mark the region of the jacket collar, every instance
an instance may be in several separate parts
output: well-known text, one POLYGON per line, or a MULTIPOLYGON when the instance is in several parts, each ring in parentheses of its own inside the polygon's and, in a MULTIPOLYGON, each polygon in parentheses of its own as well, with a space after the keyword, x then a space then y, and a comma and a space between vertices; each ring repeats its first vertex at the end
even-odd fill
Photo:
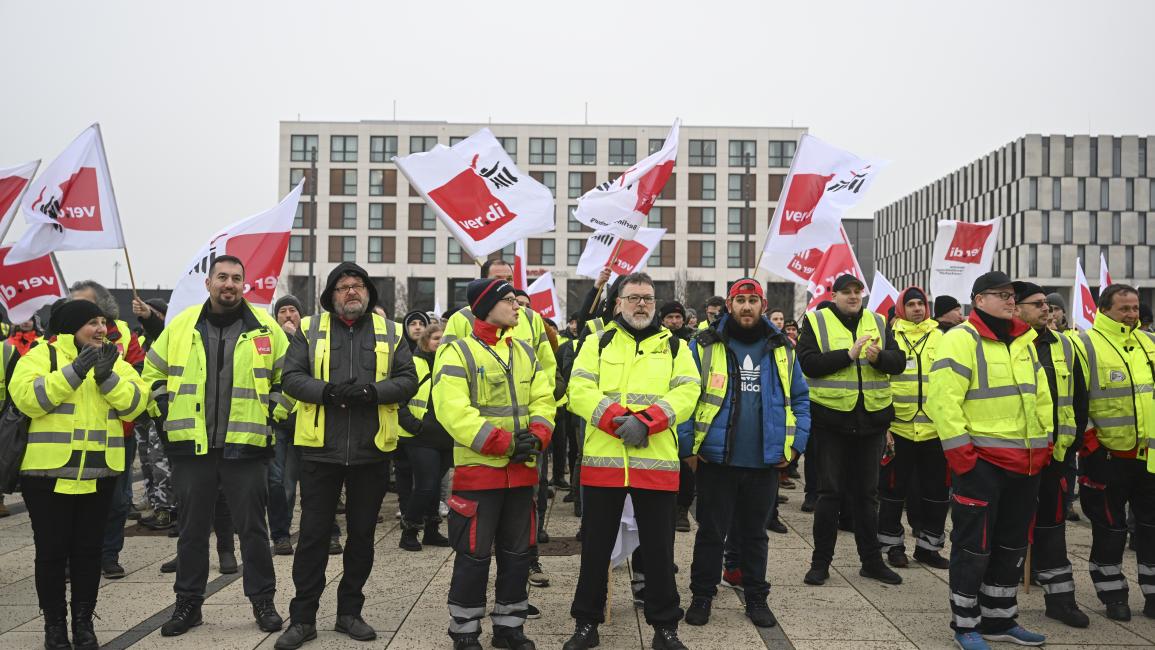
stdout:
MULTIPOLYGON (((244 331, 251 331, 265 327, 256 316, 253 308, 247 300, 242 300, 242 304, 237 308, 241 310, 241 320, 243 325, 244 331)), ((205 320, 207 314, 210 310, 210 305, 209 300, 206 300, 202 307, 197 320, 198 323, 205 320)))
POLYGON ((1124 324, 1114 320, 1101 311, 1096 314, 1093 324, 1093 329, 1112 341, 1122 342, 1132 338, 1135 331, 1124 324))
MULTIPOLYGON (((970 323, 983 338, 998 341, 998 337, 982 320, 978 313, 977 308, 971 311, 966 322, 970 323)), ((1023 321, 1017 318, 1012 318, 1011 323, 1010 333, 1013 338, 1017 338, 1028 332, 1032 331, 1030 327, 1023 321)))
POLYGON ((896 318, 893 322, 892 329, 896 332, 905 332, 920 335, 938 328, 938 323, 935 319, 928 318, 917 324, 902 318, 896 318))
POLYGON ((496 325, 491 324, 484 320, 474 318, 472 326, 472 331, 480 340, 488 345, 493 346, 497 344, 499 340, 508 336, 512 328, 504 330, 499 329, 496 325))

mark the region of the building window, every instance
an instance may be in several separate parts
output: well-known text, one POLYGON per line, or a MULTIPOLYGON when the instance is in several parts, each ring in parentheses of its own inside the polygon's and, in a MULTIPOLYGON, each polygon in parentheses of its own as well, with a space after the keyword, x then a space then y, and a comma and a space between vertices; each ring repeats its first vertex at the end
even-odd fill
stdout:
POLYGON ((1092 244, 1097 244, 1098 234, 1098 213, 1093 212, 1088 215, 1089 243, 1092 244))
POLYGON ((1147 175, 1147 138, 1141 136, 1138 141, 1138 176, 1142 177, 1147 175))
POLYGON ((329 229, 356 229, 356 204, 352 203, 329 203, 329 229))
POLYGON ((578 264, 584 248, 585 240, 583 239, 571 239, 567 241, 567 264, 570 266, 575 266, 578 264))
POLYGON ((299 202, 294 217, 293 228, 297 229, 314 227, 316 211, 316 204, 309 202, 299 202))
POLYGON ((517 163, 517 137, 499 137, 497 139, 510 158, 512 162, 517 163))
POLYGON ((1134 210, 1135 183, 1133 178, 1127 178, 1125 181, 1125 189, 1124 193, 1125 203, 1125 210, 1129 211, 1134 210))
POLYGON ((420 263, 425 264, 432 264, 436 263, 436 240, 432 237, 411 237, 408 239, 409 251, 408 261, 412 264, 420 263))
POLYGON ((530 145, 529 164, 556 164, 557 144, 556 138, 530 138, 530 145))
POLYGON ((688 242, 688 248, 689 266, 711 268, 715 266, 715 241, 703 241, 697 240, 688 242))
POLYGON ((675 264, 674 258, 675 254, 675 242, 672 240, 665 240, 658 243, 648 262, 648 266, 659 267, 673 267, 675 264))
POLYGON ((689 198, 692 200, 716 200, 716 175, 712 173, 691 173, 689 176, 689 198))
POLYGON ((448 264, 469 264, 473 263, 473 259, 466 253, 457 240, 453 237, 448 237, 448 264))
POLYGON ((742 269, 747 268, 752 265, 751 262, 753 246, 753 242, 748 243, 740 241, 732 241, 727 243, 727 268, 742 269))
POLYGON ((664 139, 657 139, 651 138, 648 142, 648 155, 651 155, 660 151, 664 145, 664 139))
POLYGON ((384 170, 375 169, 370 171, 369 182, 369 196, 385 196, 384 175, 384 170))
POLYGON ((467 136, 451 136, 449 140, 449 144, 451 147, 456 145, 465 140, 467 136))
POLYGON ((426 204, 409 204, 409 230, 435 230, 436 218, 431 208, 426 204))
POLYGON ((410 277, 408 280, 408 300, 407 309, 412 310, 424 309, 429 310, 433 309, 436 301, 435 292, 436 281, 434 278, 416 277, 410 277))
POLYGON ((1033 210, 1038 208, 1038 179, 1032 177, 1028 179, 1028 208, 1033 210))
POLYGON ((1112 244, 1121 244, 1121 214, 1117 212, 1111 214, 1112 234, 1112 244))
POLYGON ((1041 138, 1041 176, 1050 176, 1050 139, 1048 135, 1041 138))
POLYGON ((396 238, 391 236, 370 236, 368 239, 368 262, 373 263, 395 263, 396 238))
POLYGON ((1077 186, 1076 209, 1081 210, 1086 210, 1086 178, 1077 178, 1077 186))
POLYGON ((592 138, 570 138, 569 143, 569 165, 592 165, 596 164, 596 139, 592 138))
POLYGON ((728 174, 728 200, 743 200, 747 197, 744 193, 744 189, 748 194, 748 199, 752 201, 756 200, 755 176, 752 174, 748 176, 743 174, 728 174))
POLYGON ((1073 243, 1073 216, 1071 212, 1064 212, 1063 217, 1064 241, 1065 244, 1069 244, 1073 243))
POLYGON ((1056 278, 1062 277, 1062 254, 1061 247, 1057 245, 1050 246, 1052 250, 1051 271, 1051 277, 1056 278))
POLYGON ((410 154, 430 151, 437 143, 437 136, 410 136, 409 154, 410 154))
POLYGON ((1112 137, 1112 168, 1111 177, 1119 177, 1121 174, 1121 138, 1117 137, 1112 137))
POLYGON ((311 241, 310 237, 306 235, 290 235, 288 254, 288 260, 292 262, 305 262, 313 260, 311 241))
POLYGON ((368 228, 375 230, 396 230, 396 204, 390 203, 371 203, 369 207, 368 228))
POLYGON ((716 166, 716 140, 689 140, 689 166, 697 167, 701 166, 708 167, 716 166))
POLYGON ((1103 178, 1099 179, 1100 189, 1100 210, 1110 210, 1110 192, 1109 179, 1103 178))
POLYGON ((1125 255, 1125 278, 1135 278, 1134 261, 1134 246, 1126 246, 1124 251, 1125 255))
POLYGON ((1068 136, 1064 140, 1064 176, 1074 176, 1074 151, 1073 138, 1068 136))
POLYGON ((794 141, 768 141, 768 148, 769 153, 768 164, 769 167, 775 167, 784 168, 789 167, 796 150, 797 143, 794 141))
POLYGON ((786 175, 778 174, 772 174, 768 176, 768 196, 769 200, 776 201, 781 198, 784 186, 786 175))
POLYGON ((637 160, 637 151, 636 153, 637 141, 634 139, 621 139, 611 138, 609 141, 609 165, 614 166, 627 166, 635 164, 637 160))
POLYGON ((1083 245, 1078 245, 1076 248, 1077 259, 1081 261, 1079 262, 1084 265, 1086 264, 1086 247, 1083 245))
POLYGON ((358 144, 357 136, 347 136, 335 135, 331 137, 331 162, 357 162, 358 144))
POLYGON ((592 172, 569 172, 568 193, 568 198, 578 198, 594 188, 595 180, 595 174, 592 172))
POLYGON ((1147 213, 1138 213, 1138 239, 1137 243, 1141 245, 1147 245, 1147 240, 1146 234, 1147 232, 1147 213))
POLYGON ((296 162, 312 162, 312 151, 318 148, 318 136, 314 135, 291 135, 291 161, 296 162))
POLYGON ((546 266, 553 266, 556 262, 556 243, 554 239, 537 239, 531 238, 527 240, 527 264, 546 266))
POLYGON ((1052 204, 1051 209, 1056 210, 1061 209, 1061 183, 1059 178, 1054 178, 1052 181, 1052 204))
POLYGON ((550 171, 529 171, 530 176, 547 187, 550 191, 552 196, 556 197, 556 172, 550 171))
MULTIPOLYGON (((753 219, 744 217, 745 208, 739 207, 730 207, 728 210, 728 234, 744 234, 748 233, 753 234, 753 219)), ((753 213, 753 207, 749 212, 753 213)))
POLYGON ((692 234, 715 234, 716 230, 716 212, 714 207, 691 207, 689 210, 689 228, 688 232, 692 234))
POLYGON ((673 207, 661 207, 653 206, 648 216, 648 227, 666 229, 668 235, 676 232, 675 212, 673 207))
POLYGON ((357 170, 353 169, 330 169, 330 194, 334 196, 355 196, 357 193, 357 170))
POLYGON ((351 236, 329 236, 329 262, 355 262, 356 237, 351 236))
POLYGON ((1028 275, 1034 277, 1038 276, 1037 265, 1037 245, 1032 244, 1028 246, 1028 275))
POLYGON ((370 154, 370 163, 381 163, 390 162, 392 158, 397 155, 397 146, 398 142, 396 136, 370 136, 370 143, 371 147, 370 154))
POLYGON ((579 221, 574 217, 574 213, 576 210, 576 205, 570 205, 567 211, 567 232, 594 232, 592 228, 579 221))
POLYGON ((729 166, 734 167, 740 167, 745 165, 748 157, 750 166, 756 166, 756 142, 752 140, 729 140, 729 166))
POLYGON ((1098 138, 1095 136, 1091 136, 1089 143, 1089 176, 1098 176, 1098 138))

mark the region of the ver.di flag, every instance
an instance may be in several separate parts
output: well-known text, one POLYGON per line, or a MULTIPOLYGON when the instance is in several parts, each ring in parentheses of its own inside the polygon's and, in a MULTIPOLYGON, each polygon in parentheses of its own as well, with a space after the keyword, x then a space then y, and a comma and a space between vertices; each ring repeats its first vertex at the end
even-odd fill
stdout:
POLYGON ((664 142, 663 147, 628 169, 617 178, 594 188, 581 197, 573 214, 575 219, 599 232, 607 232, 625 239, 634 239, 666 184, 673 171, 678 147, 680 119, 676 119, 664 142))
POLYGON ((271 209, 238 222, 218 232, 200 249, 187 266, 187 270, 177 281, 170 298, 165 322, 169 322, 187 308, 200 305, 209 299, 205 283, 209 269, 216 257, 227 254, 241 259, 245 267, 244 298, 257 307, 267 307, 273 303, 273 297, 286 256, 294 217, 304 183, 303 179, 283 200, 271 209))
POLYGON ((1106 257, 1104 253, 1100 251, 1100 292, 1105 288, 1113 283, 1108 267, 1106 257))
POLYGON ((602 270, 608 266, 611 268, 610 285, 620 276, 641 271, 667 231, 663 228, 641 228, 634 239, 621 239, 618 247, 619 238, 608 232, 597 233, 588 239, 575 270, 576 275, 597 279, 602 270), (610 262, 616 247, 617 253, 610 262))
POLYGON ((11 323, 17 324, 30 319, 41 308, 69 295, 59 270, 52 256, 47 255, 22 262, 12 262, 8 260, 11 246, 0 247, 0 300, 7 312, 11 323))
POLYGON ((525 239, 519 239, 515 246, 515 250, 513 267, 514 271, 513 280, 514 289, 525 290, 528 284, 526 272, 527 244, 525 239))
POLYGON ((870 295, 866 310, 881 314, 884 318, 887 317, 890 308, 895 307, 900 296, 899 292, 892 284, 880 271, 876 270, 870 290, 870 295))
POLYGON ((41 161, 37 160, 6 168, 0 168, 0 242, 5 238, 15 218, 19 202, 35 174, 41 161))
POLYGON ((401 171, 426 201, 449 231, 472 257, 481 258, 518 240, 554 230, 555 212, 553 195, 547 187, 519 170, 487 127, 451 147, 437 145, 432 150, 393 159, 401 171))
MULTIPOLYGON (((1069 325, 1083 331, 1088 331, 1092 328, 1097 311, 1096 304, 1085 275, 1081 259, 1077 257, 1075 271, 1076 269, 1075 282, 1072 294, 1073 298, 1071 311, 1069 315, 1069 325)), ((1105 287, 1100 287, 1100 291, 1105 287)))
POLYGON ((975 280, 992 269, 999 228, 999 219, 978 222, 968 222, 949 220, 939 221, 931 262, 929 288, 931 295, 936 296, 948 295, 953 297, 963 304, 970 304, 970 292, 975 280))
POLYGON ((536 279, 526 290, 530 299, 530 308, 543 317, 558 321, 561 312, 554 280, 551 272, 546 272, 536 279))
POLYGON ((99 125, 93 124, 76 138, 29 186, 23 197, 20 209, 30 227, 7 255, 10 262, 27 261, 56 251, 124 248, 124 238, 99 125))
POLYGON ((865 278, 844 230, 840 226, 841 241, 827 249, 822 255, 808 283, 808 290, 813 296, 807 307, 807 311, 815 309, 820 302, 830 299, 829 291, 835 280, 842 275, 851 274, 857 278, 866 286, 865 278))

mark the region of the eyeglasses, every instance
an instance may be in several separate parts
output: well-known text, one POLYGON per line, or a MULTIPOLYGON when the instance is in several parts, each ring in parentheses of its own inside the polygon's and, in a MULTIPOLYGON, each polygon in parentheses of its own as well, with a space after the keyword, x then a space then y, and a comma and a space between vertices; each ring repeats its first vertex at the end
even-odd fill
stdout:
POLYGON ((1039 309, 1043 311, 1050 311, 1050 307, 1046 300, 1036 300, 1038 301, 1024 302, 1017 302, 1018 305, 1028 305, 1039 309))
POLYGON ((339 286, 335 287, 335 293, 345 293, 358 292, 365 289, 366 285, 358 283, 358 284, 339 286))
POLYGON ((508 296, 500 299, 501 302, 505 302, 510 304, 514 306, 520 306, 517 300, 516 296, 508 296))
POLYGON ((645 304, 654 304, 656 300, 656 297, 652 295, 631 295, 629 296, 623 296, 622 299, 632 305, 645 304))
POLYGON ((1007 292, 983 292, 979 295, 984 295, 988 296, 995 297, 1003 301, 1013 300, 1016 295, 1012 292, 1007 292))

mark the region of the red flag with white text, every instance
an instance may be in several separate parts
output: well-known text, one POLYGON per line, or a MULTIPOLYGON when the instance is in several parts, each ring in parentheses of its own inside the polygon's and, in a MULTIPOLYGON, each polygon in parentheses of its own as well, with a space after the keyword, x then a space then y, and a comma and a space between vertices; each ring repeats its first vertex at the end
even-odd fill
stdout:
POLYGON ((531 303, 530 308, 541 316, 558 322, 561 312, 555 283, 551 272, 546 272, 536 279, 526 290, 529 295, 531 303))
POLYGON ((0 301, 4 306, 8 314, 9 321, 15 324, 28 320, 41 308, 69 295, 59 270, 50 254, 22 262, 7 262, 11 246, 2 246, 0 250, 0 301))
POLYGON ((20 200, 27 189, 41 161, 37 160, 6 168, 0 168, 0 242, 5 238, 15 218, 20 200))
POLYGON ((808 290, 813 296, 807 307, 807 311, 813 310, 822 301, 830 299, 830 289, 834 281, 843 274, 850 274, 856 276, 866 286, 865 278, 844 230, 840 228, 842 241, 826 250, 817 264, 815 270, 808 283, 808 290))

